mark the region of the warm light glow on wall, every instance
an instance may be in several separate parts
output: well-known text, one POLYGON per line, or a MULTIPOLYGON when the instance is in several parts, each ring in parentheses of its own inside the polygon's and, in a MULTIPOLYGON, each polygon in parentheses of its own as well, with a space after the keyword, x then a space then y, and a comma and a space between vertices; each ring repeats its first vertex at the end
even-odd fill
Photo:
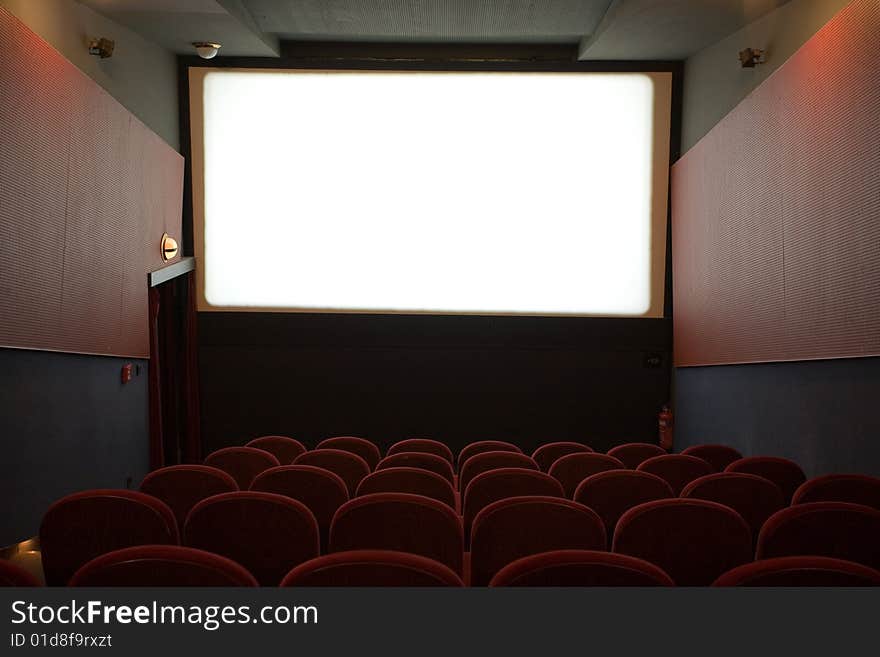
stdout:
POLYGON ((361 311, 662 316, 662 279, 665 236, 669 116, 667 79, 646 74, 192 70, 194 110, 201 107, 202 128, 194 118, 194 173, 197 241, 202 255, 203 309, 297 309, 361 311))

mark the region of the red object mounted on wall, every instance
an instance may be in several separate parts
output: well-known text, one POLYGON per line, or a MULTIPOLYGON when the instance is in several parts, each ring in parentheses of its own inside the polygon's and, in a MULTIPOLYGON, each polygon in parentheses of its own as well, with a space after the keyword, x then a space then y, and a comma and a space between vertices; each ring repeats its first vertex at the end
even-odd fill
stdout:
POLYGON ((674 424, 673 413, 668 405, 664 405, 661 410, 658 416, 659 436, 659 443, 662 448, 671 452, 673 445, 673 426, 674 424))
POLYGON ((132 373, 133 367, 131 363, 127 363, 122 367, 121 374, 121 383, 126 384, 130 382, 132 378, 132 373))

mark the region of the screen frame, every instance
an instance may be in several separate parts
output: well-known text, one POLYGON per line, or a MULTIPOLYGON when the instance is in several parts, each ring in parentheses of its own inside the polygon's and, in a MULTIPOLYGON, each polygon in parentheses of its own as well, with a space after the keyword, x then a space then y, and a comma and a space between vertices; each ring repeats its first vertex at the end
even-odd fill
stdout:
MULTIPOLYGON (((298 49, 287 45, 281 58, 226 57, 209 60, 186 56, 178 56, 181 150, 186 159, 184 194, 183 245, 187 254, 201 255, 200 232, 194 229, 193 148, 191 133, 191 111, 201 109, 192 107, 190 69, 243 69, 290 70, 297 69, 370 71, 489 72, 606 73, 670 73, 669 166, 680 158, 683 63, 672 61, 580 61, 562 58, 569 50, 555 46, 535 47, 492 45, 457 45, 347 44, 299 44, 298 49)), ((428 312, 413 310, 315 309, 293 308, 217 307, 206 304, 204 297, 204 275, 201 267, 197 267, 198 288, 197 303, 199 312, 290 313, 305 315, 405 315, 535 317, 545 317, 572 320, 614 319, 644 321, 652 319, 671 319, 672 310, 671 225, 671 181, 667 180, 664 267, 662 286, 658 290, 656 273, 652 273, 652 314, 636 316, 553 314, 548 313, 428 312), (662 315, 655 300, 657 292, 662 293, 662 315)), ((652 257, 652 272, 661 260, 652 257)))

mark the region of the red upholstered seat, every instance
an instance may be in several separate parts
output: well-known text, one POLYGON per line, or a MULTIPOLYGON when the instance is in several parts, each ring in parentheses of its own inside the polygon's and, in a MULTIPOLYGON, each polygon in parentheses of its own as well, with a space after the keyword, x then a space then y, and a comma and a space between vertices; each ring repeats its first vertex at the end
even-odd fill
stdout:
POLYGON ((281 586, 319 587, 324 586, 360 587, 365 586, 408 587, 463 586, 462 580, 453 570, 441 563, 419 555, 387 550, 354 550, 325 555, 311 560, 296 567, 283 579, 281 586))
POLYGON ((457 466, 459 471, 466 460, 472 456, 480 453, 492 451, 507 451, 511 452, 522 453, 522 450, 517 446, 509 442, 494 440, 483 440, 471 443, 462 448, 459 453, 457 461, 457 466))
POLYGON ((504 468, 519 468, 539 470, 537 463, 530 457, 520 453, 507 451, 491 451, 479 453, 470 457, 461 465, 458 479, 459 490, 463 493, 472 479, 482 473, 493 469, 504 468))
POLYGON ((814 478, 803 483, 795 492, 791 504, 798 504, 822 501, 837 501, 861 504, 880 510, 880 478, 856 474, 832 474, 814 478))
POLYGON ((256 438, 248 442, 246 446, 265 450, 273 454, 281 465, 286 465, 290 464, 301 454, 307 451, 306 446, 298 440, 289 437, 277 435, 269 435, 256 438))
POLYGON ((375 493, 395 492, 416 494, 431 498, 448 505, 451 509, 455 510, 456 506, 455 490, 450 482, 442 476, 433 472, 419 468, 399 467, 393 467, 377 470, 362 480, 358 487, 357 494, 359 496, 375 493))
POLYGON ((625 512, 634 507, 646 502, 675 497, 668 483, 653 474, 632 470, 610 470, 587 477, 578 487, 574 495, 574 500, 594 510, 602 518, 610 542, 619 519, 625 512))
POLYGON ((490 504, 479 512, 473 522, 471 541, 471 584, 475 586, 486 586, 500 569, 516 560, 526 556, 554 550, 568 549, 601 550, 605 548, 606 536, 602 521, 592 510, 578 503, 562 498, 532 496, 503 499, 490 504))
POLYGON ((765 559, 742 565, 723 574, 714 582, 713 586, 730 587, 734 586, 803 587, 873 587, 880 586, 880 571, 868 567, 854 562, 826 557, 808 556, 794 556, 765 559))
POLYGON ((369 474, 370 468, 367 462, 359 456, 349 451, 325 448, 321 448, 304 453, 295 459, 294 465, 309 465, 331 471, 340 477, 346 485, 349 497, 353 496, 361 480, 369 474))
POLYGON ((574 586, 674 586, 672 579, 658 567, 644 560, 625 555, 593 550, 558 550, 524 557, 505 566, 491 579, 490 586, 553 587, 574 586))
POLYGON ((43 567, 47 584, 53 586, 64 586, 78 568, 97 556, 125 547, 153 544, 178 544, 178 531, 175 516, 171 509, 160 500, 144 493, 127 490, 98 489, 75 493, 55 502, 44 514, 40 529, 40 539, 43 567))
POLYGON ((757 559, 799 555, 824 556, 857 562, 880 570, 880 511, 867 506, 843 502, 812 502, 795 505, 778 511, 765 522, 758 538, 756 554, 757 559))
POLYGON ((697 478, 714 473, 714 469, 709 463, 697 457, 680 454, 666 454, 659 456, 653 457, 643 461, 636 470, 654 474, 665 480, 671 487, 675 495, 679 495, 684 486, 697 478))
POLYGON ((462 573, 463 559, 463 539, 461 519, 448 505, 423 496, 403 493, 374 493, 350 500, 337 511, 331 526, 329 546, 330 553, 354 550, 391 550, 416 554, 433 559, 449 567, 458 574, 462 573))
POLYGON ((441 476, 452 484, 454 481, 454 474, 451 464, 443 457, 424 452, 398 452, 382 459, 376 467, 376 471, 391 468, 403 467, 423 469, 432 472, 441 476))
POLYGON ((610 449, 607 453, 624 463, 627 468, 632 469, 636 469, 641 463, 649 458, 666 454, 667 452, 657 445, 648 443, 626 443, 610 449))
POLYGON ((379 449, 375 444, 368 440, 360 437, 350 436, 340 436, 327 438, 318 443, 317 449, 336 449, 353 453, 361 457, 368 465, 371 471, 375 468, 381 458, 381 454, 379 449))
POLYGON ((520 496, 535 496, 564 497, 564 492, 560 483, 546 473, 529 469, 517 468, 500 468, 481 473, 471 480, 463 496, 463 516, 466 545, 469 540, 471 526, 478 512, 497 500, 520 496))
POLYGON ((204 464, 222 470, 231 476, 236 482, 240 490, 247 490, 255 477, 262 471, 280 465, 275 456, 264 450, 251 447, 228 447, 216 451, 205 457, 204 464))
POLYGON ((686 448, 680 453, 687 455, 698 457, 709 463, 713 467, 716 472, 723 472, 730 463, 743 458, 742 454, 735 449, 726 445, 714 444, 706 444, 702 445, 697 445, 686 448))
POLYGON ((216 494, 238 490, 238 486, 233 477, 220 469, 204 465, 176 465, 158 469, 148 474, 141 483, 140 491, 162 500, 174 513, 179 531, 181 530, 189 511, 200 501, 216 494))
POLYGON ((230 559, 198 549, 179 546, 152 545, 132 547, 114 551, 97 557, 83 566, 75 573, 70 582, 70 586, 103 587, 213 587, 258 586, 256 579, 243 567, 230 559))
POLYGON ((787 459, 776 457, 746 457, 733 462, 724 471, 729 472, 742 472, 761 476, 777 485, 781 491, 786 505, 790 502, 795 491, 806 479, 804 472, 796 463, 787 459))
POLYGON ((19 566, 11 562, 4 559, 0 559, 0 587, 35 587, 40 586, 39 581, 27 571, 19 566))
POLYGON ((624 513, 617 524, 613 540, 613 551, 644 559, 660 567, 680 586, 708 586, 723 573, 752 559, 752 538, 748 525, 732 508, 710 501, 691 499, 667 499, 644 503, 624 513))
POLYGON ((544 444, 540 446, 533 452, 532 457, 542 471, 547 472, 555 461, 559 458, 568 454, 577 453, 588 453, 594 451, 588 446, 578 442, 561 441, 544 444))
POLYGON ((429 453, 443 458, 448 461, 450 465, 454 465, 454 457, 450 448, 443 443, 436 440, 420 438, 412 438, 397 442, 390 447, 385 454, 389 456, 403 452, 429 453))
POLYGON ((278 494, 294 499, 304 504, 313 514, 318 524, 322 547, 326 548, 331 521, 338 508, 349 499, 348 490, 344 481, 335 473, 320 467, 308 465, 286 465, 269 469, 258 475, 252 484, 250 490, 278 494))
POLYGON ((745 473, 719 472, 695 480, 688 484, 681 493, 681 497, 709 500, 731 507, 741 515, 752 531, 753 539, 757 539, 758 534, 765 521, 775 512, 785 507, 782 493, 777 486, 765 478, 745 473))
POLYGON ((598 453, 573 453, 561 457, 552 464, 548 473, 562 484, 566 497, 573 498, 576 490, 580 483, 589 476, 605 471, 619 469, 625 469, 625 465, 614 457, 598 453))
POLYGON ((201 502, 190 512, 184 527, 184 544, 224 556, 247 568, 262 586, 276 586, 293 567, 318 555, 320 546, 318 524, 310 510, 301 502, 279 494, 252 491, 219 494, 201 502))

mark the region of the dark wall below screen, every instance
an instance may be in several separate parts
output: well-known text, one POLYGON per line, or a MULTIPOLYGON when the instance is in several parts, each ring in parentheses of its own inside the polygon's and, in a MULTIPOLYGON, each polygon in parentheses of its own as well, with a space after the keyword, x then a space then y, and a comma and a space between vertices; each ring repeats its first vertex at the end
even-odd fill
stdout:
POLYGON ((361 435, 384 447, 405 437, 431 437, 444 441, 454 450, 471 441, 490 438, 511 440, 527 451, 547 440, 581 440, 599 450, 627 440, 656 441, 658 410, 669 397, 669 320, 627 319, 383 315, 325 315, 282 313, 199 313, 202 432, 205 451, 243 443, 253 436, 270 433, 292 435, 312 446, 321 438, 334 435, 361 435), (661 357, 660 367, 646 367, 646 360, 655 353, 661 357))

